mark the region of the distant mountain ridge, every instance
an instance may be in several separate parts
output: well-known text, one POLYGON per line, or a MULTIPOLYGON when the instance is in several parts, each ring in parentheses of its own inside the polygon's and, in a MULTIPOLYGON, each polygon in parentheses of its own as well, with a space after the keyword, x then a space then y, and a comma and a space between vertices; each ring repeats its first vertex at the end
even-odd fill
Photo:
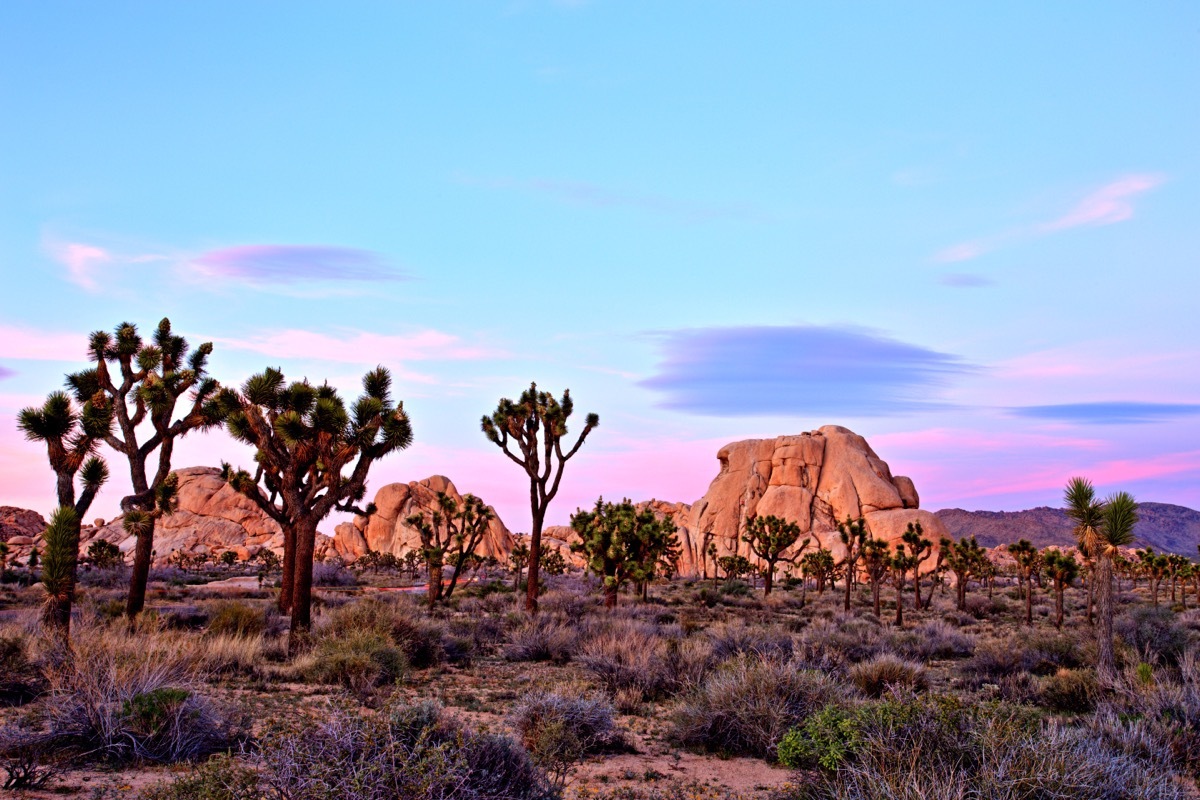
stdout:
MULTIPOLYGON (((1038 507, 1022 511, 970 511, 954 508, 935 512, 956 539, 974 535, 981 546, 994 547, 1014 542, 1022 538, 1030 540, 1037 547, 1074 545, 1073 523, 1061 508, 1038 507)), ((1177 553, 1191 557, 1197 557, 1197 546, 1200 542, 1200 511, 1172 504, 1144 502, 1139 504, 1139 521, 1134 531, 1138 548, 1149 546, 1160 551, 1177 553)))

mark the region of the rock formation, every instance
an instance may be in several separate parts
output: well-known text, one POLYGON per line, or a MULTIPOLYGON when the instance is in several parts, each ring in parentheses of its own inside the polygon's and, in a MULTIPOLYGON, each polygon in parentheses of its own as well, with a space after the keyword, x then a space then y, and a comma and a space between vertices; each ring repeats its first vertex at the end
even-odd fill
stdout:
MULTIPOLYGON (((216 558, 229 549, 241 560, 251 558, 264 548, 283 553, 283 536, 279 525, 264 513, 248 498, 235 491, 222 477, 218 468, 193 467, 175 471, 179 478, 179 508, 175 513, 161 518, 156 525, 154 544, 156 565, 166 563, 174 553, 181 551, 193 555, 203 554, 216 558)), ((123 553, 131 554, 137 541, 123 529, 122 521, 119 517, 102 526, 84 526, 81 538, 81 553, 85 553, 89 544, 99 538, 117 544, 123 553)), ((332 539, 318 533, 316 559, 321 560, 332 555, 332 539)))
MULTIPOLYGON (((872 535, 893 542, 900 539, 909 522, 921 523, 925 537, 936 543, 940 537, 950 535, 941 520, 931 512, 920 510, 918 493, 910 478, 892 475, 887 464, 879 458, 864 438, 840 426, 826 426, 816 431, 772 439, 739 441, 725 446, 717 454, 721 469, 704 496, 693 505, 652 500, 637 505, 652 507, 657 515, 674 519, 682 551, 679 574, 695 576, 714 569, 705 553, 710 540, 717 545, 718 557, 736 553, 756 561, 742 537, 749 517, 773 515, 798 523, 804 532, 801 539, 811 538, 810 550, 820 544, 840 559, 843 554, 836 523, 863 516, 872 535)), ((547 545, 563 550, 573 564, 581 564, 581 559, 569 555, 569 544, 577 539, 570 527, 556 526, 546 529, 547 545)))
MULTIPOLYGON (((413 513, 432 512, 438 508, 437 493, 444 492, 461 504, 462 496, 451 481, 443 476, 436 475, 420 481, 388 484, 379 490, 374 499, 376 513, 369 518, 355 517, 352 523, 343 523, 337 526, 333 543, 335 550, 346 562, 353 562, 369 550, 401 556, 410 550, 420 550, 421 544, 419 532, 404 521, 413 513)), ((490 556, 505 561, 513 545, 513 537, 498 516, 494 516, 485 535, 476 552, 480 556, 490 556)))
POLYGON ((10 564, 18 562, 24 563, 35 543, 39 544, 48 522, 38 513, 25 509, 9 506, 0 506, 0 542, 5 542, 8 546, 7 560, 10 564))

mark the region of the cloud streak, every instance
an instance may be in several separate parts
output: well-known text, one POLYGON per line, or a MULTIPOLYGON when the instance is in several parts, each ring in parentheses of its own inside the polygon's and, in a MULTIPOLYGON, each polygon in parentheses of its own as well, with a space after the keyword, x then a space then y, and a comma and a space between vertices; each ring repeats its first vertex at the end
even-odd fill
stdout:
POLYGON ((1010 414, 1025 418, 1084 425, 1144 424, 1200 415, 1200 404, 1136 402, 1091 402, 1027 406, 1008 409, 1010 414))
POLYGON ((995 281, 985 276, 968 273, 947 273, 938 278, 940 284, 953 288, 980 288, 994 285, 995 281))
POLYGON ((938 391, 955 378, 975 369, 958 357, 902 342, 870 330, 850 327, 798 325, 688 329, 662 334, 664 356, 656 375, 638 384, 663 394, 660 407, 697 414, 728 417, 774 415, 816 417, 835 416, 881 416, 947 407, 937 399, 938 391))
POLYGON ((334 335, 299 329, 287 329, 235 339, 228 338, 214 340, 232 349, 246 350, 281 359, 305 359, 358 364, 393 363, 397 361, 430 360, 467 360, 498 357, 504 355, 498 349, 469 345, 456 336, 435 330, 423 330, 408 334, 382 334, 351 330, 334 335))
POLYGON ((216 279, 241 281, 258 285, 294 284, 305 281, 392 281, 409 279, 407 275, 388 266, 379 255, 369 251, 346 247, 323 245, 245 245, 207 251, 189 260, 188 265, 201 275, 216 279))
POLYGON ((935 253, 932 260, 938 263, 959 263, 975 259, 1010 243, 1050 235, 1078 227, 1108 225, 1126 221, 1135 216, 1134 198, 1161 185, 1165 179, 1163 175, 1152 173, 1138 173, 1121 177, 1084 196, 1074 207, 1053 220, 1015 228, 990 236, 954 244, 935 253))
POLYGON ((16 372, 1 365, 0 366, 0 380, 8 378, 14 376, 16 372))

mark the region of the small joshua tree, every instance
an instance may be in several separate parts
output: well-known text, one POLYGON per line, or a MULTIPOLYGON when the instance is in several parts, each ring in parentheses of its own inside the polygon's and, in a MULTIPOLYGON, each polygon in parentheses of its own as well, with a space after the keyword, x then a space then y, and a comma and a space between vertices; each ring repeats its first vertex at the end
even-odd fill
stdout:
POLYGON ((509 562, 511 569, 514 574, 514 582, 513 586, 514 592, 519 590, 521 578, 529 557, 529 547, 523 542, 518 542, 513 547, 509 555, 509 562))
POLYGON ((848 612, 851 608, 852 587, 857 577, 856 565, 862 554, 862 549, 868 537, 865 522, 861 517, 857 520, 852 520, 848 515, 846 521, 838 525, 839 537, 846 551, 842 562, 844 567, 846 587, 844 602, 844 610, 848 612))
POLYGON ((747 519, 746 532, 742 537, 751 550, 764 564, 761 570, 764 580, 764 596, 771 594, 776 566, 780 561, 791 562, 810 544, 807 538, 800 546, 797 552, 790 556, 784 555, 798 540, 802 531, 798 524, 770 515, 747 519))
POLYGON ((904 541, 895 544, 895 553, 890 559, 890 565, 896 590, 896 614, 895 623, 898 628, 903 628, 903 593, 908 572, 915 572, 919 569, 920 561, 916 556, 908 552, 904 541))
POLYGON ((871 587, 873 603, 873 612, 877 618, 881 612, 880 592, 882 583, 891 567, 890 547, 886 541, 878 538, 869 538, 862 544, 862 554, 863 568, 871 587))
POLYGON ((419 513, 408 516, 406 523, 417 530, 421 538, 423 555, 428 569, 428 603, 432 609, 440 600, 450 599, 466 561, 472 557, 487 531, 494 514, 479 498, 469 494, 465 496, 461 508, 456 500, 445 492, 437 492, 437 509, 429 514, 419 513), (448 584, 444 585, 443 573, 447 561, 455 568, 448 584))
POLYGON ((167 490, 174 444, 192 431, 218 426, 222 417, 213 399, 219 388, 218 382, 207 375, 206 366, 213 344, 205 343, 189 354, 189 342, 172 331, 170 320, 163 318, 156 329, 151 343, 144 342, 133 323, 120 323, 112 334, 100 330, 90 335, 89 356, 96 367, 66 376, 67 382, 78 399, 103 397, 113 416, 115 427, 103 440, 128 461, 133 493, 121 500, 125 530, 136 537, 134 561, 126 609, 131 620, 142 610, 154 547, 155 521, 174 506, 174 488, 167 490), (187 397, 184 411, 176 418, 176 407, 187 397))
POLYGON ((955 542, 945 537, 939 541, 939 551, 945 555, 946 565, 955 576, 956 586, 956 606, 959 611, 965 611, 968 585, 971 578, 979 578, 983 573, 981 567, 986 558, 983 548, 978 545, 976 538, 972 537, 955 542))
POLYGON ((910 522, 901 538, 907 547, 910 556, 916 561, 912 568, 914 589, 914 609, 920 611, 923 606, 920 585, 921 565, 932 556, 932 542, 923 536, 923 528, 920 522, 910 522))
POLYGON ((571 517, 571 526, 581 540, 572 545, 572 551, 581 554, 587 560, 588 568, 602 578, 606 609, 615 607, 620 586, 629 579, 643 585, 652 580, 660 563, 679 550, 675 537, 676 526, 668 519, 659 519, 649 508, 638 511, 627 498, 618 504, 606 503, 600 497, 592 511, 578 511, 571 517))
POLYGON ((559 401, 551 393, 538 391, 533 383, 515 402, 506 398, 501 399, 493 415, 482 417, 481 428, 487 439, 500 448, 509 459, 521 467, 529 478, 532 525, 530 534, 526 612, 536 615, 539 590, 538 572, 540 564, 542 531, 548 506, 558 492, 565 465, 579 450, 589 434, 599 423, 598 415, 588 413, 584 427, 574 444, 564 449, 564 439, 568 433, 567 422, 573 411, 573 402, 567 389, 559 401))
POLYGON ((378 459, 412 444, 412 429, 402 403, 391 401, 391 373, 382 366, 363 375, 364 392, 349 410, 333 386, 313 386, 305 380, 287 384, 281 371, 269 368, 245 381, 240 392, 227 388, 220 393, 219 402, 229 432, 237 439, 255 447, 257 467, 254 475, 225 465, 224 473, 233 488, 251 500, 282 527, 285 541, 280 608, 291 612, 289 650, 295 652, 311 625, 312 574, 317 527, 334 509, 371 516, 374 506, 361 509, 354 505, 364 498, 369 469, 378 459))
POLYGON ((1040 567, 1040 555, 1037 549, 1027 539, 1020 539, 1018 542, 1008 545, 1008 551, 1013 557, 1016 563, 1018 579, 1024 592, 1026 608, 1026 625, 1032 626, 1032 578, 1034 571, 1040 567))
POLYGON ((1055 622, 1056 628, 1061 629, 1064 615, 1064 595, 1066 587, 1071 586, 1079 573, 1079 565, 1072 555, 1056 550, 1048 549, 1043 552, 1042 559, 1047 575, 1051 579, 1056 598, 1056 615, 1055 622))
POLYGON ((717 558, 717 563, 724 575, 725 580, 735 580, 749 574, 753 570, 753 566, 746 557, 737 554, 731 554, 717 558))
POLYGON ((97 392, 84 397, 77 391, 75 401, 64 392, 57 391, 50 394, 41 407, 27 407, 18 414, 18 427, 28 440, 46 444, 49 464, 56 477, 57 508, 45 538, 46 558, 51 567, 43 569, 43 582, 48 592, 43 617, 45 623, 56 635, 60 645, 69 638, 70 615, 74 597, 81 522, 108 477, 107 465, 95 452, 99 444, 111 433, 112 407, 103 393, 97 392), (81 478, 82 490, 76 497, 76 477, 81 478))

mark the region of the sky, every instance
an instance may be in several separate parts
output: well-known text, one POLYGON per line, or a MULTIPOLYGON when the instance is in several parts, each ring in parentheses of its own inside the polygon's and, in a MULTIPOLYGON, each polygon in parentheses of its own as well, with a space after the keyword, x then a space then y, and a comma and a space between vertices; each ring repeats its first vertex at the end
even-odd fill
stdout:
MULTIPOLYGON (((51 512, 54 482, 41 447, 23 440, 14 418, 85 365, 86 334, 130 320, 149 333, 165 315, 194 344, 212 341, 211 374, 231 386, 269 365, 356 396, 367 368, 389 366, 414 428, 415 444, 376 465, 369 487, 441 474, 493 504, 512 530, 528 530, 527 480, 479 431, 479 418, 529 385, 573 395, 579 419, 595 411, 602 421, 568 468, 548 521, 559 524, 598 496, 695 502, 707 490, 723 443, 842 425, 864 435, 895 473, 913 477, 925 508, 1010 509, 1059 504, 1068 477, 1088 475, 1101 489, 1200 508, 1200 94, 1200 5, 1189 2, 831 3, 737 2, 129 3, 45 2, 0 4, 0 503, 51 512)), ((219 431, 189 436, 176 448, 175 465, 251 464, 252 454, 219 431)), ((111 519, 129 482, 110 452, 114 475, 92 512, 111 519)))

